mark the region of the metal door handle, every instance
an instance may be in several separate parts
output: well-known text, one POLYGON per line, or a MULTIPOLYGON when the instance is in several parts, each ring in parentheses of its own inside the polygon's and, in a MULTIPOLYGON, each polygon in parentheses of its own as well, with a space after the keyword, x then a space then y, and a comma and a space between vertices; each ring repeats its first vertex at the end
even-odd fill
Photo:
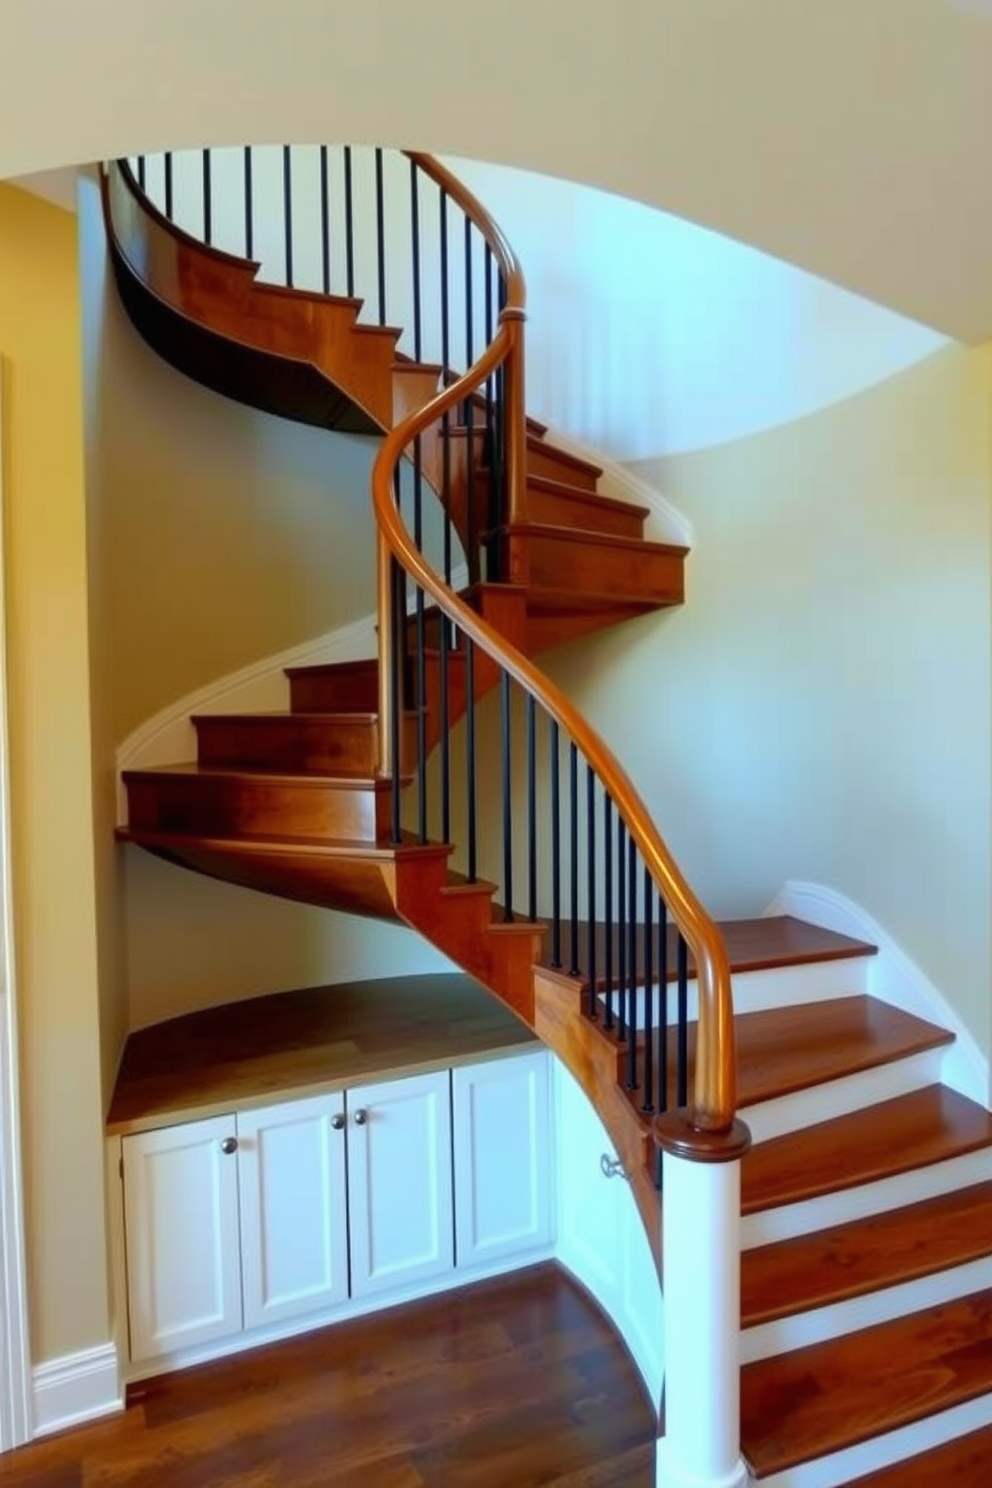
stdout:
POLYGON ((343 1130, 346 1124, 346 1119, 343 1113, 338 1112, 331 1119, 331 1123, 332 1127, 335 1131, 339 1131, 343 1130))
POLYGON ((363 1108, 359 1108, 354 1115, 354 1121, 356 1125, 361 1126, 365 1125, 368 1120, 368 1111, 363 1108))
POLYGON ((221 1143, 221 1150, 224 1155, 232 1155, 237 1151, 238 1143, 235 1137, 231 1136, 224 1139, 221 1143))

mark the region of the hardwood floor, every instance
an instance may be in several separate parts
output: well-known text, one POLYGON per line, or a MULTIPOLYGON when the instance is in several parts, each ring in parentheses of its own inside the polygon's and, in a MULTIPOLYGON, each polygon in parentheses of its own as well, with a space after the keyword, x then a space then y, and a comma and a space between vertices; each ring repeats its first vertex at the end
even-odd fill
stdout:
POLYGON ((637 1375, 617 1337, 583 1291, 552 1263, 530 1270, 133 1387, 125 1414, 0 1457, 0 1483, 9 1488, 270 1488, 314 1488, 327 1484, 359 1488, 648 1488, 654 1483, 654 1418, 637 1375))

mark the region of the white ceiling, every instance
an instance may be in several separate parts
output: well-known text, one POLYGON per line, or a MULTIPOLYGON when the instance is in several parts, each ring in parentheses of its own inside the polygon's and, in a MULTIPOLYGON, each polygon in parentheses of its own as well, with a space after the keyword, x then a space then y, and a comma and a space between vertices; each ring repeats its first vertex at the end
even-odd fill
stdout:
POLYGON ((992 339, 992 4, 982 0, 503 0, 499 7, 462 0, 282 0, 32 0, 2 0, 0 7, 0 178, 143 148, 281 140, 373 140, 502 161, 607 187, 719 229, 960 339, 992 339))

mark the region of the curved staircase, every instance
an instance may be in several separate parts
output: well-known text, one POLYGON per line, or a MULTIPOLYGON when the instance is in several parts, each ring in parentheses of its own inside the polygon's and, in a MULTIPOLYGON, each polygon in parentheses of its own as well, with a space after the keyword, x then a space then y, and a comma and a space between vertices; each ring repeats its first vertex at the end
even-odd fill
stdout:
POLYGON ((426 360, 418 318, 413 354, 399 350, 400 329, 362 320, 362 298, 330 291, 326 233, 324 290, 293 288, 289 244, 287 286, 259 283, 248 222, 243 258, 179 230, 143 191, 143 167, 109 166, 104 205, 118 286, 133 321, 159 354, 215 390, 305 423, 387 436, 375 473, 379 530, 379 654, 369 660, 291 670, 286 713, 196 718, 196 763, 126 772, 128 820, 119 837, 197 872, 313 904, 407 923, 502 999, 564 1060, 597 1108, 624 1165, 659 1264, 661 1229, 655 1116, 679 1107, 689 1138, 715 1155, 740 1106, 756 1140, 743 1162, 741 1446, 752 1476, 784 1487, 849 1482, 892 1461, 885 1484, 992 1482, 992 1115, 941 1083, 949 1033, 870 996, 872 947, 785 918, 714 926, 680 875, 622 769, 533 663, 544 649, 683 600, 684 549, 644 540, 645 510, 599 494, 600 470, 557 447, 523 412, 523 277, 497 227, 442 166, 411 155, 411 203, 430 182, 441 198, 443 252, 450 206, 462 213, 466 245, 476 232, 487 289, 474 347, 468 308, 467 371, 458 377, 445 324, 438 361, 426 360), (425 499, 443 510, 443 538, 431 560, 423 537, 425 499), (797 966, 806 979, 798 1001, 787 980, 797 966), (458 591, 452 575, 463 560, 468 582, 458 591), (736 1017, 730 1012, 729 969, 735 971, 736 1017))

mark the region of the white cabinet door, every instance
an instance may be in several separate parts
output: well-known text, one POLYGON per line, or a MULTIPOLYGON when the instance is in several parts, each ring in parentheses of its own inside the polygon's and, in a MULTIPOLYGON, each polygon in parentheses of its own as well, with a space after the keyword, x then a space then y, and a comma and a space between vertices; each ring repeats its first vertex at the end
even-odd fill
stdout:
POLYGON ((245 1328, 252 1328, 323 1310, 346 1300, 348 1292, 344 1093, 294 1101, 238 1115, 238 1160, 241 1202, 242 1269, 245 1328))
POLYGON ((135 1362, 235 1334, 242 1324, 238 1220, 238 1168, 234 1154, 235 1118, 221 1117, 124 1137, 123 1150, 131 1354, 135 1362))
POLYGON ((450 1076, 445 1071, 355 1088, 348 1092, 348 1149, 352 1295, 356 1298, 414 1285, 449 1272, 453 1265, 453 1236, 450 1129, 450 1076))
POLYGON ((544 1050, 458 1068, 453 1071, 453 1122, 457 1264, 460 1268, 484 1265, 547 1246, 553 1238, 552 1176, 549 1063, 544 1050))

